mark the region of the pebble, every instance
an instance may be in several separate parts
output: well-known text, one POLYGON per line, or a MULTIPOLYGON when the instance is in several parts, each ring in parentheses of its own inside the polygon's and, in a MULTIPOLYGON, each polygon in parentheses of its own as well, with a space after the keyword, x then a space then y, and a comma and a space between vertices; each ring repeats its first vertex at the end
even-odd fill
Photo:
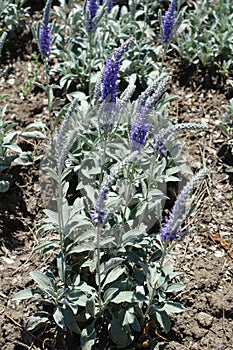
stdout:
POLYGON ((15 83, 15 79, 14 78, 10 78, 9 80, 8 78, 8 84, 10 85, 14 85, 15 83))
POLYGON ((197 317, 196 317, 199 324, 202 326, 207 328, 211 326, 213 321, 213 316, 210 315, 204 312, 199 312, 201 313, 198 313, 197 317))

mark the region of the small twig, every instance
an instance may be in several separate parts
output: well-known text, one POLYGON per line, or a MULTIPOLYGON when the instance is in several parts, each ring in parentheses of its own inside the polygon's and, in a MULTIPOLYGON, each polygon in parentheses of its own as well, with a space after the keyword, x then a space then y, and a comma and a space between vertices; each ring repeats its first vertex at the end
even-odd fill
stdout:
POLYGON ((33 349, 32 348, 31 345, 29 346, 17 340, 15 340, 14 343, 23 347, 29 350, 33 349))
POLYGON ((5 316, 17 326, 17 327, 22 328, 22 326, 16 321, 8 314, 5 312, 5 316))

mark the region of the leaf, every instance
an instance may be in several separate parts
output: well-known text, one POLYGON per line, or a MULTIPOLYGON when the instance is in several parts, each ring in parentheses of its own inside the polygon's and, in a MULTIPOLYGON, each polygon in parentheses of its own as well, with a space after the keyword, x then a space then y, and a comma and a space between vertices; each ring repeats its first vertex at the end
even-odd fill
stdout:
POLYGON ((53 211, 48 209, 47 209, 43 211, 45 212, 45 213, 53 224, 58 225, 59 225, 58 212, 53 211))
POLYGON ((53 315, 54 320, 59 327, 65 331, 67 330, 66 325, 64 319, 63 313, 62 312, 62 308, 59 306, 58 306, 55 311, 53 315))
POLYGON ((61 280, 62 281, 66 280, 65 279, 65 272, 66 266, 64 254, 60 251, 57 257, 57 269, 59 277, 61 280))
POLYGON ((81 346, 82 350, 88 350, 92 349, 93 344, 94 345, 96 337, 96 333, 94 325, 94 322, 93 322, 82 330, 80 339, 81 341, 81 346))
POLYGON ((125 267, 121 266, 117 266, 117 267, 110 271, 107 276, 102 286, 103 287, 112 282, 117 280, 125 271, 125 267))
POLYGON ((118 295, 111 300, 111 302, 118 304, 123 302, 127 302, 130 303, 135 301, 134 296, 134 292, 132 291, 120 291, 118 295))
POLYGON ((10 182, 5 180, 1 180, 0 183, 0 193, 2 193, 7 192, 10 187, 10 182))
POLYGON ((94 317, 96 312, 95 311, 95 301, 93 296, 89 298, 88 298, 86 302, 86 314, 87 312, 90 316, 94 317))
POLYGON ((38 121, 31 123, 26 126, 25 129, 27 131, 33 128, 33 129, 37 128, 35 129, 40 129, 45 130, 47 128, 46 124, 41 121, 38 121))
POLYGON ((118 346, 118 348, 126 348, 133 340, 133 335, 130 335, 126 329, 122 325, 122 324, 124 317, 124 312, 122 309, 122 312, 119 312, 119 318, 113 318, 110 326, 109 333, 111 338, 118 346))
POLYGON ((41 295, 41 291, 40 291, 36 289, 31 289, 31 288, 29 289, 25 289, 16 293, 13 297, 12 300, 19 300, 28 299, 34 297, 39 297, 37 296, 41 295))
POLYGON ((26 329, 29 331, 33 331, 33 332, 39 329, 45 325, 45 324, 49 322, 50 318, 50 314, 46 312, 42 311, 40 312, 38 312, 28 318, 26 324, 26 329))
POLYGON ((128 310, 126 310, 124 319, 122 324, 123 326, 126 325, 130 325, 136 332, 140 332, 141 331, 141 327, 139 322, 135 314, 136 313, 133 313, 128 310))
POLYGON ((134 242, 140 237, 145 234, 144 226, 142 224, 141 231, 139 227, 139 229, 132 230, 127 232, 122 235, 122 244, 125 245, 126 245, 126 243, 130 242, 134 242))
POLYGON ((94 245, 91 243, 87 244, 89 243, 82 243, 84 244, 80 244, 76 246, 69 251, 67 255, 73 254, 77 253, 76 254, 92 250, 94 249, 94 245))
POLYGON ((37 139, 45 139, 48 137, 45 134, 40 131, 36 130, 32 131, 26 131, 21 133, 20 135, 25 138, 28 139, 28 138, 37 139))
POLYGON ((167 334, 169 332, 171 325, 170 319, 166 312, 162 311, 156 311, 155 314, 156 320, 164 330, 167 334))
POLYGON ((75 316, 73 312, 69 306, 67 304, 66 307, 61 309, 61 311, 63 315, 65 324, 69 330, 70 330, 78 334, 82 333, 76 321, 75 316))
POLYGON ((59 245, 59 240, 57 239, 51 239, 51 240, 43 242, 34 247, 32 252, 34 253, 35 252, 41 249, 46 248, 57 248, 59 245))
POLYGON ((168 287, 166 290, 166 292, 171 293, 173 293, 181 291, 185 288, 185 285, 183 283, 177 282, 178 283, 174 283, 169 286, 168 287))
POLYGON ((41 272, 33 271, 35 272, 31 272, 30 275, 31 277, 39 287, 43 290, 45 290, 47 288, 51 287, 51 282, 50 278, 43 273, 41 272))
POLYGON ((162 309, 164 311, 169 315, 173 313, 179 313, 184 311, 185 310, 186 310, 184 306, 181 304, 177 302, 167 301, 164 305, 162 309))
POLYGON ((42 84, 38 82, 33 82, 34 85, 45 91, 46 89, 46 87, 42 84))
POLYGON ((115 257, 113 258, 112 258, 106 262, 105 261, 102 265, 101 263, 101 272, 105 272, 106 275, 109 270, 114 268, 120 265, 124 260, 124 259, 119 257, 115 257))
POLYGON ((23 152, 22 151, 22 150, 19 146, 15 144, 10 144, 12 145, 7 145, 7 148, 14 152, 19 153, 23 152))
POLYGON ((16 163, 20 165, 28 165, 32 164, 33 160, 31 156, 26 152, 22 152, 14 161, 16 163))
POLYGON ((103 298, 105 301, 106 302, 111 301, 111 298, 116 295, 119 289, 117 288, 111 288, 107 289, 104 293, 103 298))

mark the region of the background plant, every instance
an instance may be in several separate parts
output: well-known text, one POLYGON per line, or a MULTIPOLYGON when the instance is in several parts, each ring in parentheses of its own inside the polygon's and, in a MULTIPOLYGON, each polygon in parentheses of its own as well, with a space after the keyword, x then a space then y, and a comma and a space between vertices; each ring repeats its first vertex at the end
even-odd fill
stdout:
POLYGON ((28 9, 23 6, 26 1, 27 0, 2 0, 0 3, 0 34, 1 36, 3 32, 9 32, 14 30, 20 27, 26 27, 25 20, 29 16, 28 9))
POLYGON ((175 48, 178 52, 184 61, 186 61, 189 65, 193 64, 202 66, 211 69, 211 68, 223 75, 227 76, 231 76, 232 66, 232 58, 233 48, 232 44, 233 38, 233 30, 231 25, 233 13, 233 5, 231 1, 226 0, 212 1, 205 0, 194 3, 194 8, 186 12, 186 16, 178 32, 175 48))
MULTIPOLYGON (((130 49, 127 57, 123 62, 121 70, 123 76, 129 75, 133 73, 137 75, 137 83, 142 91, 154 77, 157 69, 157 55, 156 51, 152 46, 158 39, 149 25, 149 12, 151 21, 159 23, 155 16, 153 21, 151 18, 151 2, 140 3, 135 1, 131 1, 128 6, 122 5, 115 5, 110 13, 105 12, 98 22, 96 29, 93 33, 87 33, 85 24, 86 18, 84 13, 85 9, 78 4, 70 5, 54 6, 55 13, 58 18, 54 25, 55 45, 52 50, 52 55, 59 59, 59 63, 54 66, 53 71, 61 76, 60 83, 61 87, 67 87, 75 85, 77 90, 81 91, 88 95, 89 88, 88 87, 90 81, 93 88, 97 78, 97 74, 103 67, 105 61, 112 51, 124 41, 133 36, 136 38, 139 47, 130 49), (91 80, 89 78, 90 70, 91 66, 91 80)), ((102 13, 101 5, 96 16, 102 13)), ((126 86, 126 81, 121 83, 126 86)))

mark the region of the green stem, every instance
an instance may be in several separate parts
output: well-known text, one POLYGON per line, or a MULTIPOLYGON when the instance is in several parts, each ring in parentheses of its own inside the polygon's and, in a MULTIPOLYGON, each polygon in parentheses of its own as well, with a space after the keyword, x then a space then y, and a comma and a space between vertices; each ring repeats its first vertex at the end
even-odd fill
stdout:
POLYGON ((167 44, 163 44, 162 58, 161 67, 160 73, 162 73, 162 72, 164 68, 164 66, 166 55, 168 51, 169 45, 170 43, 168 42, 167 44))
POLYGON ((132 197, 131 195, 132 177, 132 172, 130 175, 130 169, 134 169, 135 163, 135 161, 133 161, 132 164, 130 164, 128 165, 127 178, 129 181, 130 182, 127 187, 125 196, 125 205, 123 214, 122 219, 122 223, 119 234, 118 239, 117 245, 119 248, 122 244, 122 235, 125 233, 124 228, 126 213, 128 206, 132 197))
POLYGON ((107 142, 105 141, 107 141, 105 138, 104 142, 102 155, 101 164, 102 162, 101 166, 100 177, 99 181, 100 185, 102 184, 104 175, 104 167, 106 160, 106 152, 107 142))
POLYGON ((160 268, 162 269, 164 262, 167 251, 168 245, 167 240, 166 242, 165 240, 163 253, 160 264, 160 268))
MULTIPOLYGON (((148 204, 149 191, 150 193, 152 179, 154 178, 153 175, 154 168, 155 162, 155 157, 154 155, 150 163, 150 169, 148 179, 148 183, 146 193, 145 200, 148 204)), ((146 214, 148 214, 148 212, 145 213, 145 211, 140 215, 139 222, 139 226, 143 221, 144 219, 146 214)))
POLYGON ((88 83, 89 95, 89 99, 90 105, 92 100, 92 96, 91 79, 92 63, 92 56, 93 50, 92 52, 93 47, 92 42, 93 44, 93 32, 91 31, 88 36, 89 46, 89 51, 88 68, 88 83))
MULTIPOLYGON (((156 292, 157 282, 156 282, 152 290, 152 291, 147 308, 144 314, 143 322, 145 322, 146 317, 148 314, 150 310, 150 308, 153 302, 154 297, 156 292)), ((166 241, 165 243, 162 257, 160 264, 160 269, 161 271, 164 263, 164 261, 166 254, 168 245, 166 241)))
POLYGON ((49 74, 49 64, 47 56, 45 59, 45 69, 46 85, 46 89, 48 105, 48 115, 50 126, 50 133, 53 134, 53 125, 51 117, 51 98, 50 89, 49 74))
POLYGON ((97 234, 97 270, 98 288, 98 299, 99 303, 100 313, 102 313, 103 309, 101 295, 101 280, 100 265, 100 261, 101 257, 100 252, 100 234, 101 228, 99 224, 98 223, 97 234))
POLYGON ((66 264, 64 252, 64 228, 63 209, 63 199, 62 180, 62 174, 59 174, 58 177, 58 195, 57 199, 58 213, 59 233, 60 242, 61 260, 62 261, 61 268, 61 278, 63 286, 65 287, 66 284, 65 269, 66 264))

